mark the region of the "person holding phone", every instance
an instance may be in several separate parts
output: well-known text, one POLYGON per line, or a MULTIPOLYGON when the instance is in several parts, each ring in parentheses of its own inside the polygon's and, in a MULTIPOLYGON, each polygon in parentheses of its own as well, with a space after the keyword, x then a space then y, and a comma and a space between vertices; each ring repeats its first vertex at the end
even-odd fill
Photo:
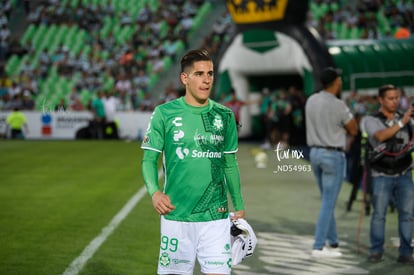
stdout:
POLYGON ((364 121, 364 127, 368 135, 368 158, 372 180, 372 196, 373 210, 370 226, 370 254, 367 261, 374 262, 379 262, 383 260, 385 227, 387 210, 391 197, 395 194, 396 204, 396 208, 398 212, 398 224, 400 241, 398 263, 414 265, 412 241, 413 225, 414 193, 414 187, 412 177, 412 159, 411 152, 413 151, 414 131, 412 119, 414 107, 410 106, 403 114, 398 111, 400 95, 399 89, 393 85, 385 85, 379 88, 378 95, 378 100, 380 104, 380 108, 378 113, 367 117, 364 121))

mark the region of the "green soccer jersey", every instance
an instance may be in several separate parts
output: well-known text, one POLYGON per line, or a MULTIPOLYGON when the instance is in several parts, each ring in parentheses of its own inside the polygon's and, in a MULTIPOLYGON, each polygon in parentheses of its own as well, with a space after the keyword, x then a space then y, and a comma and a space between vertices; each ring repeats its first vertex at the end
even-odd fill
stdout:
POLYGON ((194 107, 187 104, 183 97, 156 107, 152 116, 141 147, 146 150, 152 150, 163 153, 163 163, 165 175, 164 188, 164 193, 170 196, 172 202, 177 208, 164 217, 167 219, 181 221, 207 221, 227 218, 228 212, 227 189, 224 171, 225 154, 235 153, 238 148, 238 138, 234 115, 230 109, 211 100, 207 107, 194 107))

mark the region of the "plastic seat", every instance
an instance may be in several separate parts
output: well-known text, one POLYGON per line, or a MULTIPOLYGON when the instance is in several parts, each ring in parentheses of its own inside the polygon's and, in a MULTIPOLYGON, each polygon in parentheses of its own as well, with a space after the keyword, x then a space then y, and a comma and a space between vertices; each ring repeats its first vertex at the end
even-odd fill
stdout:
POLYGON ((20 40, 20 41, 22 45, 26 45, 28 41, 31 41, 34 35, 37 30, 37 26, 33 24, 30 24, 27 28, 23 35, 22 36, 20 40))
POLYGON ((10 74, 15 71, 20 61, 20 58, 16 55, 15 54, 11 56, 7 61, 5 69, 8 74, 10 74))

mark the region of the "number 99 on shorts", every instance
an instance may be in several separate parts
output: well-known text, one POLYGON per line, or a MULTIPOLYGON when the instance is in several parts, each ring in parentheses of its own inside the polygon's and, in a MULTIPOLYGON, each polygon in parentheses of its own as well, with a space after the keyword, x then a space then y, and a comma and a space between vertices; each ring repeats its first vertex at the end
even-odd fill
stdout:
POLYGON ((294 172, 311 172, 311 165, 309 164, 278 164, 277 166, 276 164, 276 169, 273 171, 275 174, 280 173, 284 173, 289 172, 293 173, 294 172))

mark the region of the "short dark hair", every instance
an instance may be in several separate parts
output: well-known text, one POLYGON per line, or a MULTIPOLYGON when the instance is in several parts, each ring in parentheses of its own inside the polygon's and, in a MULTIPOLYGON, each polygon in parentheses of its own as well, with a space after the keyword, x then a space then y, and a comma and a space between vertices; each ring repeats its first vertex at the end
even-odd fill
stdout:
POLYGON ((378 92, 378 96, 384 98, 386 92, 390 90, 398 90, 397 87, 391 84, 386 84, 388 85, 384 85, 379 88, 378 92))
POLYGON ((193 66, 194 63, 200 61, 212 61, 212 59, 209 53, 206 49, 198 49, 196 50, 192 50, 188 52, 182 57, 181 62, 181 72, 182 72, 189 67, 193 66))
POLYGON ((340 69, 332 67, 328 67, 323 69, 320 76, 320 80, 324 88, 330 85, 336 78, 341 76, 342 72, 340 69))

